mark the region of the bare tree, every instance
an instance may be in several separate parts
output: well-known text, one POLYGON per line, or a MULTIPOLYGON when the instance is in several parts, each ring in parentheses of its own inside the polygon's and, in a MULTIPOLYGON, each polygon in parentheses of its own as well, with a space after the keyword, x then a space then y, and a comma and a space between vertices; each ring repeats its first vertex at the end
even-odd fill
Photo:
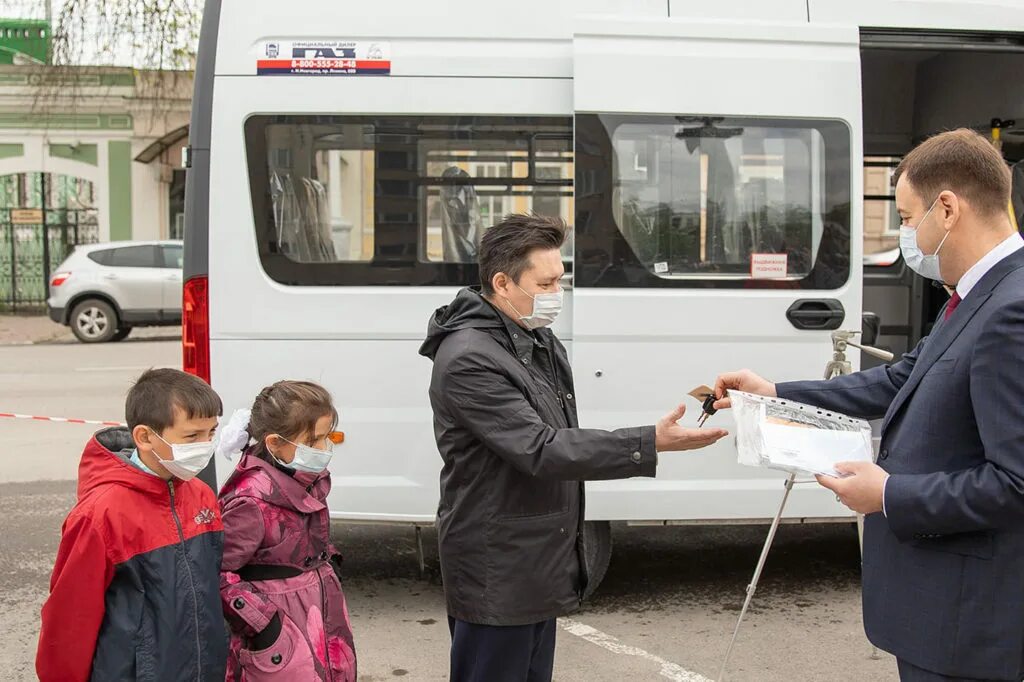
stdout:
POLYGON ((58 66, 103 65, 117 65, 156 70, 190 70, 193 65, 202 13, 203 0, 63 0, 55 19, 53 29, 53 63, 58 66))
POLYGON ((38 112, 77 110, 87 89, 96 95, 96 85, 114 67, 135 69, 135 99, 151 100, 156 111, 190 89, 204 0, 34 0, 35 11, 43 10, 52 23, 51 64, 38 68, 34 81, 36 88, 33 108, 38 112))

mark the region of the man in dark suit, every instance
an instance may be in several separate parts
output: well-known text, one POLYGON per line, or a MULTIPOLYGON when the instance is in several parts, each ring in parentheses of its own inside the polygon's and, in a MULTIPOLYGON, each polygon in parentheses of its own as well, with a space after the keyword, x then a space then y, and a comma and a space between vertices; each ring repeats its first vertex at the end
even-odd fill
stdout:
POLYGON ((909 267, 956 290, 929 335, 897 363, 826 381, 800 381, 775 385, 746 370, 719 376, 716 387, 720 407, 729 406, 725 391, 732 389, 794 400, 869 419, 885 418, 877 464, 850 463, 837 466, 844 478, 818 477, 848 507, 864 514, 863 603, 866 633, 873 644, 896 655, 901 680, 1021 680, 1024 676, 1024 249, 1024 242, 1009 220, 1010 173, 999 154, 984 138, 966 129, 933 136, 909 154, 896 171, 896 201, 902 219, 901 248, 909 267))

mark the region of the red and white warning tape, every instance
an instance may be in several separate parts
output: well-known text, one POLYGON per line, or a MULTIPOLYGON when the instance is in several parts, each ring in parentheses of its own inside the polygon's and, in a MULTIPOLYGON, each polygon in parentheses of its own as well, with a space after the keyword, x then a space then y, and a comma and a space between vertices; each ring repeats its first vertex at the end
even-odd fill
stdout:
POLYGON ((89 420, 72 418, 54 417, 26 415, 11 413, 4 413, 0 412, 0 418, 8 418, 28 420, 92 425, 107 426, 127 426, 121 422, 89 420))

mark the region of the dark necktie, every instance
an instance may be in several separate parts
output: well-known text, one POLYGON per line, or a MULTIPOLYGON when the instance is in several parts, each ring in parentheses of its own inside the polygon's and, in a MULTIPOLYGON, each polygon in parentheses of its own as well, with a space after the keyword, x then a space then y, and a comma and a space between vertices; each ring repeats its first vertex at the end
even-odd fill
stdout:
POLYGON ((944 317, 945 321, 949 319, 962 300, 958 292, 954 292, 948 302, 945 312, 944 317))

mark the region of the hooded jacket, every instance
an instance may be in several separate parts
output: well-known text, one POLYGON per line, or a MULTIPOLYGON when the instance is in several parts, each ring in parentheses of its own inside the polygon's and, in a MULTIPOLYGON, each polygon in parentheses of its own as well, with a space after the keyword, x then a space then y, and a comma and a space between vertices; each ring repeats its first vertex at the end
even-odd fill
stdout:
POLYGON ((210 682, 224 680, 227 651, 227 637, 219 598, 219 569, 222 552, 222 528, 214 492, 203 481, 164 480, 144 472, 129 463, 134 444, 127 428, 113 428, 98 432, 85 447, 79 468, 78 501, 65 520, 48 598, 43 607, 36 667, 40 682, 123 681, 210 682))
POLYGON ((221 579, 221 598, 232 632, 227 682, 258 682, 264 680, 354 682, 358 676, 352 631, 344 594, 335 567, 341 557, 330 541, 330 518, 326 499, 332 486, 329 471, 314 474, 286 472, 249 450, 241 459, 219 495, 225 529, 225 548, 221 579), (273 636, 271 641, 257 642, 269 628, 273 636))
POLYGON ((525 330, 495 308, 476 289, 462 289, 451 304, 435 311, 420 353, 434 361, 429 396, 433 410, 435 437, 444 465, 441 473, 438 524, 441 567, 449 616, 471 623, 503 626, 536 623, 569 613, 578 607, 587 582, 582 533, 584 490, 582 481, 655 475, 657 463, 654 426, 609 431, 579 428, 571 369, 565 349, 549 329, 525 330))

